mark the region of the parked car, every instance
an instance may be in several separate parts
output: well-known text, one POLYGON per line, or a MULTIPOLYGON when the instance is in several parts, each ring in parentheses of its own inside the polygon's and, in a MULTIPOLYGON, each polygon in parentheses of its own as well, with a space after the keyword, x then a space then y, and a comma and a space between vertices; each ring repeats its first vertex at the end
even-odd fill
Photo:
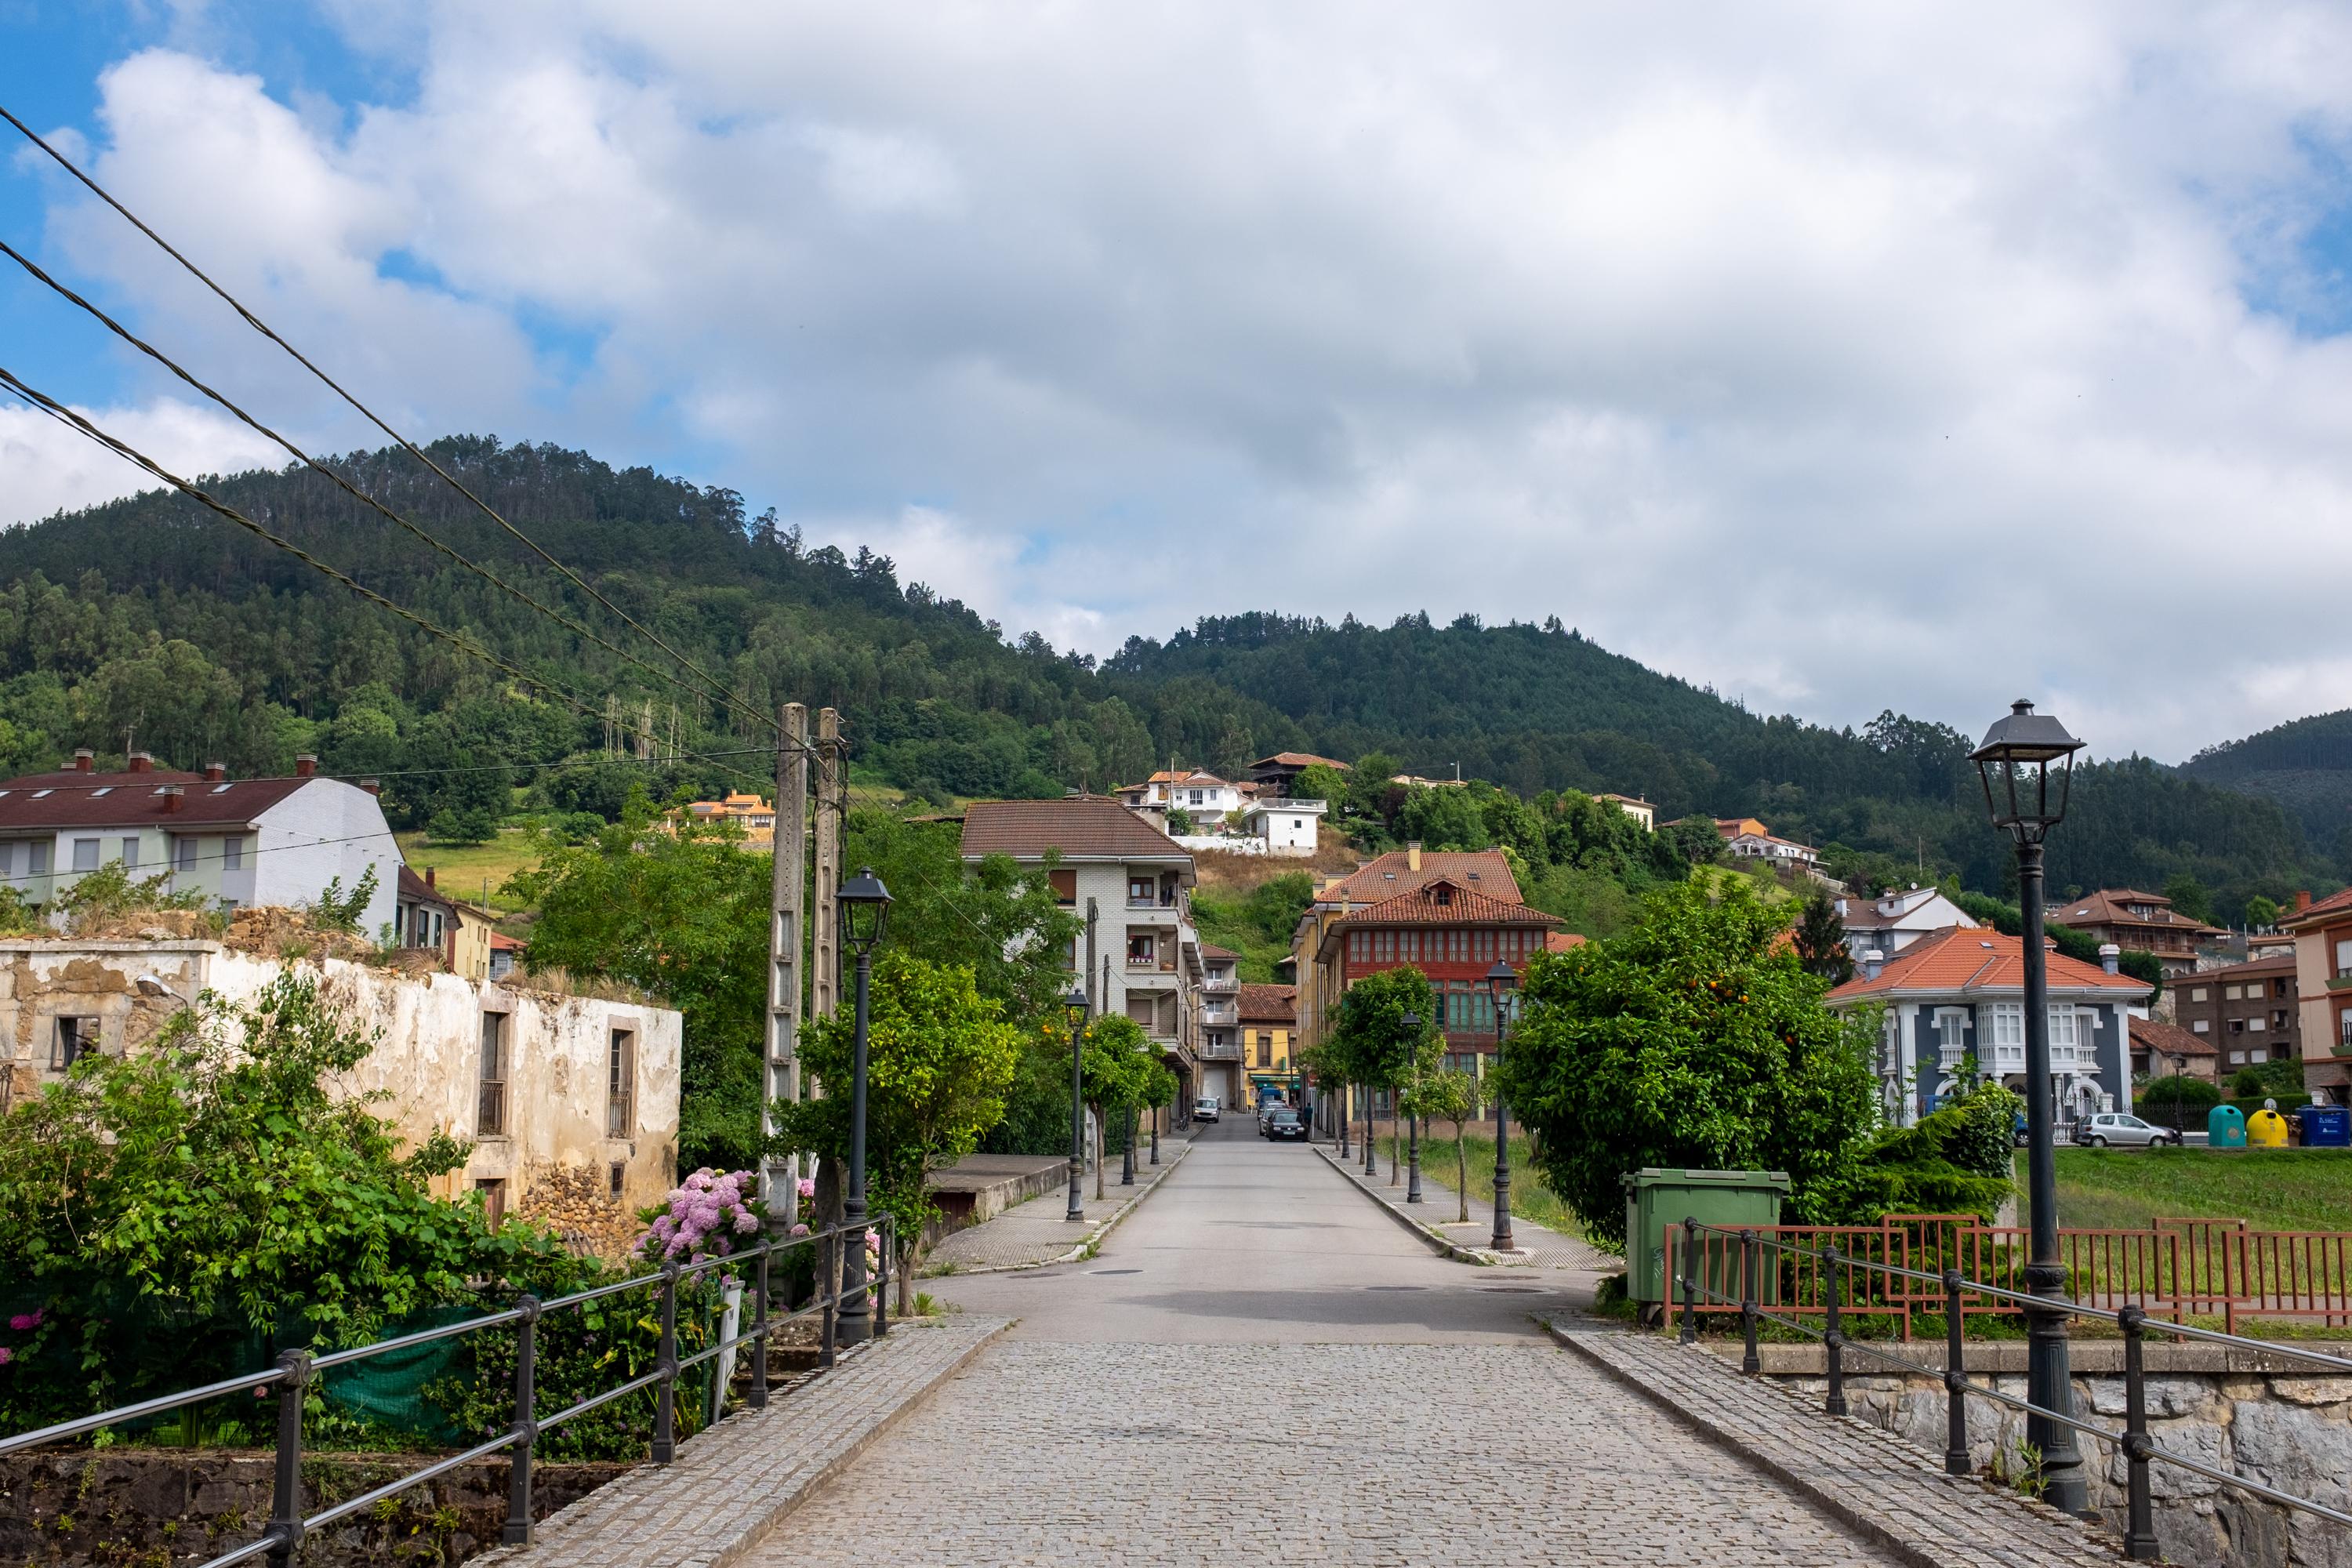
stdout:
POLYGON ((1216 1097, 1201 1097, 1195 1100, 1192 1110, 1192 1116, 1195 1121, 1214 1123, 1220 1121, 1220 1102, 1216 1097))
POLYGON ((1270 1140, 1286 1139, 1304 1140, 1307 1136, 1306 1124, 1297 1112, 1286 1107, 1276 1107, 1261 1121, 1261 1135, 1270 1140))
POLYGON ((2131 1114, 2106 1112, 2079 1118, 2073 1126, 2073 1142, 2095 1147, 2118 1146, 2147 1146, 2154 1144, 2179 1144, 2183 1141, 2179 1131, 2152 1125, 2131 1114))

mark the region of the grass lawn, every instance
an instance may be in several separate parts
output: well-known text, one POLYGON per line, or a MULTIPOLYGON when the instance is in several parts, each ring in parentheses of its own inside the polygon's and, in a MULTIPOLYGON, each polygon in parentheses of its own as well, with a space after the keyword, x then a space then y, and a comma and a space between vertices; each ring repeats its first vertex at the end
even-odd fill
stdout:
MULTIPOLYGON (((1511 1139, 1512 1181, 1510 1207, 1514 1215, 1568 1235, 1582 1237, 1581 1226, 1562 1200, 1547 1186, 1533 1167, 1528 1138, 1516 1132, 1511 1139)), ((1456 1162, 1450 1124, 1436 1123, 1422 1144, 1422 1171, 1425 1182, 1433 1182, 1450 1194, 1456 1177, 1456 1162)), ((1484 1134, 1467 1132, 1463 1142, 1471 1196, 1481 1200, 1492 1200, 1495 1143, 1491 1129, 1484 1134)), ((1385 1137, 1380 1152, 1384 1164, 1389 1155, 1385 1137)))
POLYGON ((422 832, 396 835, 404 859, 421 876, 427 866, 436 868, 437 889, 448 896, 484 904, 499 913, 510 913, 522 906, 501 896, 498 889, 509 876, 536 863, 528 849, 522 831, 508 828, 490 842, 477 846, 428 845, 422 832))
MULTIPOLYGON (((2063 1226, 2086 1228, 2147 1228, 2158 1217, 2240 1217, 2260 1230, 2352 1230, 2352 1151, 2327 1149, 2215 1151, 2191 1146, 2142 1150, 2057 1149, 2057 1211, 2063 1226)), ((2022 1152, 2015 1163, 2021 1211, 2027 1181, 2022 1152)))

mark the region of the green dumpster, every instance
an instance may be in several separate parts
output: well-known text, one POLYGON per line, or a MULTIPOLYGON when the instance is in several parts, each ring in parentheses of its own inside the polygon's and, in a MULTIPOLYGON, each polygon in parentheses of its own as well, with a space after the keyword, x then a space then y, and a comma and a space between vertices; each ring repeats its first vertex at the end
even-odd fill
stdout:
MULTIPOLYGON (((1735 1227, 1762 1227, 1779 1225, 1781 1201, 1791 1184, 1786 1173, 1646 1168, 1622 1177, 1627 1198, 1627 1296, 1633 1301, 1655 1305, 1679 1296, 1679 1286, 1665 1278, 1665 1232, 1688 1217, 1705 1224, 1735 1227)), ((1723 1249, 1727 1268, 1709 1270, 1717 1277, 1702 1281, 1707 1289, 1736 1295, 1738 1284, 1737 1245, 1723 1249)), ((1759 1281, 1775 1280, 1778 1271, 1769 1258, 1759 1258, 1759 1281)))

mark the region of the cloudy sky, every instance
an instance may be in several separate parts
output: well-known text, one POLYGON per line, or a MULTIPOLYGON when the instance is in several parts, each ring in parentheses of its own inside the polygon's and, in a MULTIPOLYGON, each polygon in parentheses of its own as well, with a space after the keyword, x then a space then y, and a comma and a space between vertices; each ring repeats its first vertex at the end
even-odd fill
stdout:
MULTIPOLYGON (((771 0, 501 0, 497 5, 0 0, 0 102, 92 163, 98 178, 401 426, 557 442, 736 489, 823 540, 869 543, 1007 624, 1098 651, 1221 611, 1563 619, 1609 646, 1768 710, 1856 723, 1887 706, 1979 730, 2015 694, 2037 694, 2104 752, 2179 757, 2352 697, 2352 15, 2340 5, 1733 4, 1664 6, 1201 0, 839 5, 771 0)), ((337 447, 365 439, 219 305, 21 144, 0 157, 0 232, 306 441, 337 447)), ((18 276, 0 279, 0 363, 190 468, 244 467, 265 451, 18 276)), ((130 471, 20 407, 0 406, 0 523, 134 489, 130 471)))

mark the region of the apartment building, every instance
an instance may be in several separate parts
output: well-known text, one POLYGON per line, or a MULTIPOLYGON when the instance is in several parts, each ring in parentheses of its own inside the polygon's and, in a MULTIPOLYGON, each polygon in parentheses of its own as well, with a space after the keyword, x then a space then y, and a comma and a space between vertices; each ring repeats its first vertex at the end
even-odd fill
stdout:
POLYGON ((973 802, 963 816, 961 854, 970 864, 997 854, 1045 872, 1058 900, 1087 922, 1066 960, 1097 1012, 1118 1012, 1137 1021, 1181 1079, 1180 1105, 1202 1092, 1199 1013, 1209 966, 1191 914, 1190 891, 1196 880, 1192 855, 1117 798, 1073 795, 1055 800, 973 802))
POLYGON ((2294 910, 2279 920, 2280 928, 2294 934, 2299 1036, 2304 1047, 2304 1075, 2306 1089, 2334 1104, 2352 1103, 2352 888, 2313 903, 2306 893, 2297 894, 2294 910))
POLYGON ((2297 1059, 2304 1054, 2298 1012, 2295 955, 2291 952, 2232 965, 2195 972, 2172 982, 2175 1021, 2219 1052, 2219 1068, 2224 1077, 2234 1069, 2271 1060, 2297 1059))

